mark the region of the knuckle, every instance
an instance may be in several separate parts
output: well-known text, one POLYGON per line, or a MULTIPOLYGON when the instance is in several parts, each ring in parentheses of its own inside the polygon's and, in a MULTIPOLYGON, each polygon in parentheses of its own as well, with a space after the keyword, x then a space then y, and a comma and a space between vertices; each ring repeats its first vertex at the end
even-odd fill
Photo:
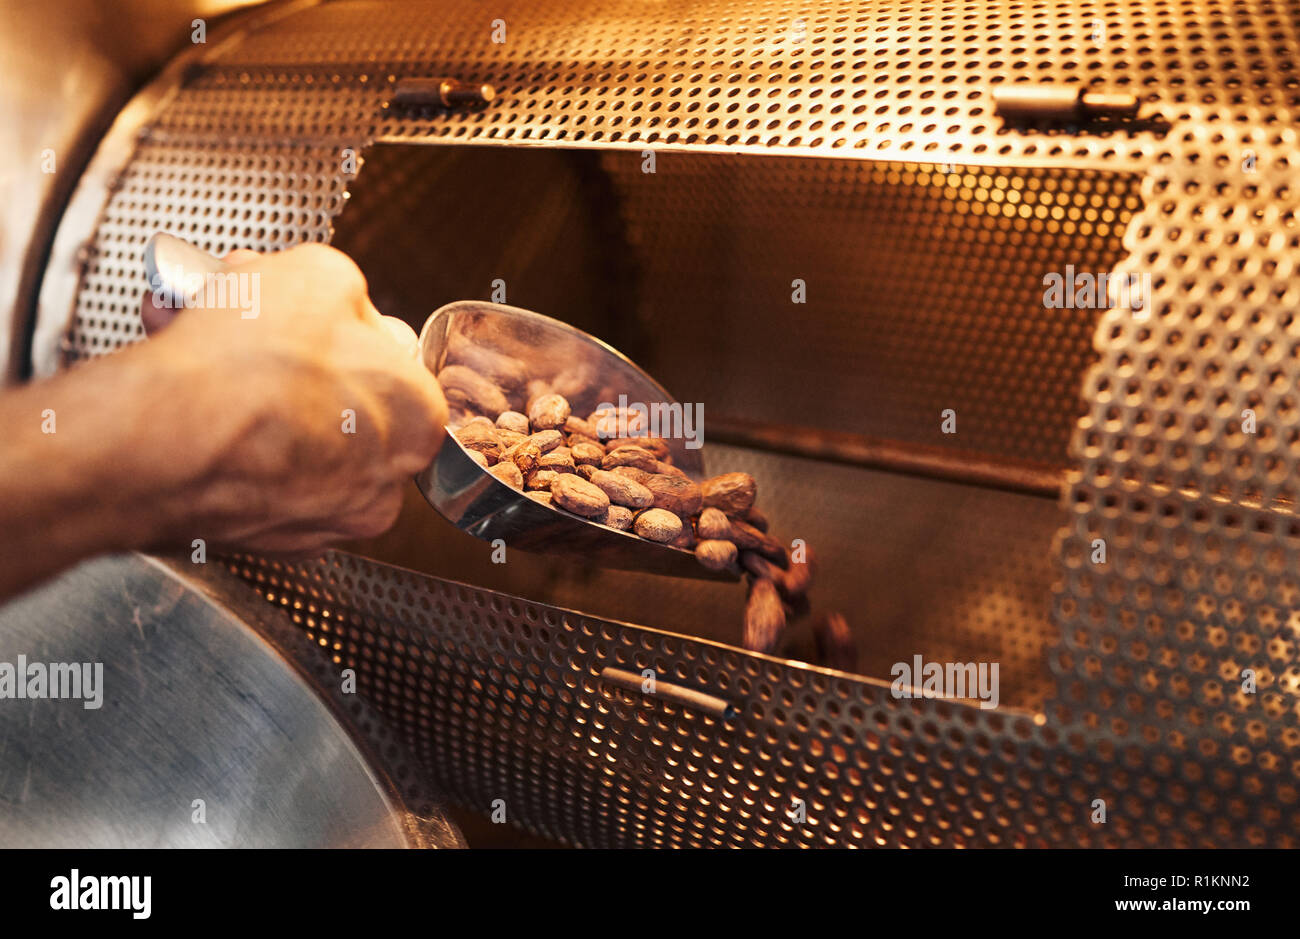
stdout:
POLYGON ((318 270, 329 284, 330 290, 338 290, 351 297, 358 298, 368 295, 368 286, 364 275, 354 260, 341 251, 328 245, 317 243, 306 243, 290 250, 295 253, 306 263, 318 270))

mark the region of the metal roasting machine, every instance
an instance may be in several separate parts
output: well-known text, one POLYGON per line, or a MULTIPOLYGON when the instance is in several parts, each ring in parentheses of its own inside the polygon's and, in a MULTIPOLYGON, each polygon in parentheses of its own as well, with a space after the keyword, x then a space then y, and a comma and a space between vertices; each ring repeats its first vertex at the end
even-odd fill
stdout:
POLYGON ((41 727, 57 748, 23 748, 32 709, 0 708, 0 844, 191 844, 196 837, 162 772, 239 809, 203 843, 456 845, 476 842, 475 821, 504 805, 514 842, 589 846, 1295 847, 1300 841, 1300 482, 1300 279, 1297 3, 829 0, 798 8, 768 0, 577 0, 567 3, 339 2, 262 4, 215 19, 125 105, 97 115, 93 143, 45 205, 19 269, 6 348, 10 381, 50 375, 140 339, 141 253, 152 234, 168 231, 214 254, 328 241, 358 260, 378 308, 415 326, 451 300, 494 300, 559 318, 623 351, 679 401, 703 403, 707 472, 749 471, 775 535, 807 539, 820 561, 812 602, 845 613, 857 647, 856 674, 822 667, 808 624, 797 621, 773 656, 739 648, 744 589, 732 581, 672 577, 522 550, 494 565, 490 547, 431 512, 415 486, 393 531, 296 565, 253 556, 97 559, 0 610, 0 661, 24 651, 78 662, 96 652, 128 699, 85 719, 41 727), (958 699, 922 693, 926 664, 996 666, 996 695, 958 699), (634 680, 649 669, 668 691, 643 695, 634 680), (68 766, 93 767, 94 783, 69 784, 68 766))

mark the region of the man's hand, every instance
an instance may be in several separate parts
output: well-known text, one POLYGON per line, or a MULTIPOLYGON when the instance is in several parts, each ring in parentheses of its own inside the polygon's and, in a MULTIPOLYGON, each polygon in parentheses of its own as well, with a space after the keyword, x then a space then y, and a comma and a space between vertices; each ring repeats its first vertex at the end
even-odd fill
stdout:
POLYGON ((84 556, 115 549, 204 543, 274 552, 315 552, 334 540, 377 534, 391 525, 401 506, 403 485, 430 462, 444 439, 447 410, 437 382, 416 358, 414 333, 402 322, 380 316, 368 300, 364 277, 348 257, 326 246, 306 245, 272 256, 240 252, 228 258, 245 294, 256 298, 255 317, 243 316, 236 296, 223 308, 160 310, 146 293, 141 314, 152 338, 129 349, 0 397, 0 432, 7 441, 0 458, 0 597, 84 556))

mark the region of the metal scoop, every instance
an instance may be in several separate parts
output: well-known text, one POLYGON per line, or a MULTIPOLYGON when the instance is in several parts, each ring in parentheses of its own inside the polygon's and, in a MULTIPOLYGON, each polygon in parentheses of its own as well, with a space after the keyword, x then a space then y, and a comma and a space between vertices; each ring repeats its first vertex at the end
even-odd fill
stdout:
MULTIPOLYGON (((539 383, 569 399, 574 414, 588 415, 602 404, 619 404, 620 398, 647 407, 677 403, 659 384, 622 354, 591 335, 552 318, 518 308, 477 301, 456 301, 437 310, 424 322, 419 344, 422 361, 436 376, 450 364, 463 364, 497 383, 512 409, 524 410, 530 384, 539 383)), ((701 565, 692 552, 647 540, 540 503, 494 477, 474 461, 455 438, 450 436, 431 464, 414 479, 428 502, 453 525, 483 540, 502 539, 509 548, 577 556, 596 566, 702 579, 736 580, 740 570, 710 571, 701 565)), ((151 288, 179 302, 195 294, 206 276, 230 270, 225 263, 175 236, 156 234, 145 248, 144 264, 151 288)), ((705 474, 701 450, 686 447, 683 439, 665 439, 676 466, 697 479, 705 474)))
MULTIPOLYGON (((588 415, 604 404, 618 405, 621 399, 647 407, 677 403, 659 384, 621 353, 587 333, 552 318, 516 307, 475 301, 458 301, 440 308, 428 318, 419 336, 422 361, 436 376, 448 365, 463 365, 493 380, 505 393, 511 409, 523 411, 530 385, 565 395, 577 415, 588 415)), ((507 546, 530 551, 576 555, 597 566, 704 579, 735 580, 739 571, 709 571, 689 551, 642 539, 634 534, 603 526, 534 500, 488 473, 453 439, 443 446, 432 464, 416 477, 417 485, 433 507, 460 529, 488 541, 501 537, 507 546)), ((705 473, 701 450, 686 447, 683 439, 665 439, 676 466, 697 479, 705 473)))

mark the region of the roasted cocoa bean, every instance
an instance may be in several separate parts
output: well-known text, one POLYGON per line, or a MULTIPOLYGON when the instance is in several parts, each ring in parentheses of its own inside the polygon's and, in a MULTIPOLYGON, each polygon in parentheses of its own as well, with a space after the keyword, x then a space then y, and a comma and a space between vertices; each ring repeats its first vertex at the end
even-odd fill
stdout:
POLYGON ((726 540, 712 539, 706 539, 698 542, 694 547, 696 557, 704 567, 714 571, 726 569, 735 563, 737 559, 737 549, 734 543, 726 540))
POLYGON ((564 441, 563 435, 557 430, 549 429, 533 433, 528 439, 537 446, 541 453, 547 453, 563 445, 564 441))
POLYGON ((653 472, 657 461, 651 452, 638 446, 622 446, 608 451, 602 461, 602 468, 608 470, 621 466, 632 466, 648 472, 653 472))
POLYGON ((533 473, 542 454, 540 448, 528 438, 502 452, 501 459, 513 462, 525 478, 533 473))
POLYGON ((604 491, 574 474, 557 474, 550 487, 553 499, 556 504, 576 514, 589 518, 605 516, 611 502, 604 491))
POLYGON ((575 464, 588 464, 599 466, 604 456, 604 448, 588 443, 579 443, 570 447, 575 464))
POLYGON ((542 455, 538 463, 538 469, 566 473, 572 473, 576 471, 576 466, 568 447, 558 447, 553 450, 542 455))
POLYGON ((570 435, 577 435, 595 440, 598 436, 595 429, 588 421, 570 413, 562 428, 565 434, 570 435))
POLYGON ((523 489, 524 482, 522 474, 516 465, 511 462, 500 462, 489 469, 489 472, 501 481, 514 488, 523 489))
POLYGON ((747 550, 756 551, 779 566, 788 563, 783 545, 773 537, 756 529, 740 519, 733 517, 729 519, 734 541, 742 551, 747 550))
POLYGON ((496 462, 500 454, 500 444, 494 429, 489 424, 486 428, 480 424, 468 424, 455 432, 455 437, 467 450, 476 451, 483 454, 488 460, 489 464, 496 462))
POLYGON ((762 580, 770 580, 779 587, 784 573, 781 569, 753 550, 745 550, 740 552, 740 562, 742 567, 753 576, 762 580))
POLYGON ((651 474, 642 484, 654 494, 654 504, 656 508, 667 509, 685 520, 700 512, 702 497, 700 487, 688 478, 657 474, 651 474))
POLYGON ((580 434, 566 434, 566 444, 571 447, 583 444, 592 446, 599 450, 603 458, 605 451, 605 447, 598 439, 580 434))
POLYGON ((731 525, 725 514, 721 510, 714 508, 705 508, 699 515, 696 525, 696 532, 698 537, 703 540, 722 540, 731 541, 732 537, 731 525))
POLYGON ((487 378, 508 392, 521 390, 527 382, 528 369, 522 360, 477 342, 464 335, 456 334, 448 338, 446 360, 449 364, 464 366, 487 378))
POLYGON ((534 431, 547 430, 557 430, 563 427, 570 416, 571 410, 569 403, 562 395, 552 393, 541 396, 530 404, 528 410, 528 418, 534 431))
POLYGON ((636 446, 649 451, 658 460, 663 460, 669 456, 670 452, 669 448, 665 441, 660 438, 647 436, 631 436, 622 438, 614 438, 607 441, 606 446, 607 450, 611 451, 624 446, 636 446))
POLYGON ((819 658, 819 664, 846 672, 856 672, 858 667, 858 653, 857 644, 845 617, 838 613, 833 612, 820 615, 814 621, 812 631, 819 658))
POLYGON ((528 439, 527 435, 521 434, 502 428, 496 428, 495 432, 503 450, 513 446, 528 439))
POLYGON ((787 565, 780 582, 784 593, 793 597, 805 595, 810 587, 813 576, 814 559, 810 548, 805 544, 802 548, 802 560, 797 562, 791 554, 787 552, 787 565))
POLYGON ((531 433, 530 421, 526 415, 517 411, 503 411, 496 418, 495 427, 525 436, 531 433))
POLYGON ((527 477, 525 485, 528 490, 552 490, 554 481, 563 475, 552 470, 537 469, 527 477))
POLYGON ((609 471, 636 481, 644 485, 645 481, 652 474, 644 470, 631 466, 618 466, 609 471))
POLYGON ((602 470, 597 470, 590 475, 589 481, 607 494, 611 502, 636 510, 651 507, 655 502, 655 496, 648 488, 625 476, 602 470))
POLYGON ((773 652, 786 624, 785 612, 775 585, 770 580, 754 580, 750 590, 744 620, 743 646, 750 650, 765 653, 773 652))
POLYGON ((705 506, 719 508, 730 517, 744 517, 754 504, 756 497, 756 483, 751 475, 741 472, 734 472, 712 477, 701 484, 705 506))
POLYGON ((447 365, 437 376, 439 382, 449 403, 458 404, 479 415, 498 414, 508 409, 509 405, 505 394, 500 387, 484 376, 463 365, 447 365))
POLYGON ((682 531, 682 523, 679 517, 671 512, 657 508, 651 508, 639 513, 634 520, 634 530, 638 536, 657 542, 665 543, 673 541, 682 531))
POLYGON ((604 517, 598 520, 602 524, 615 529, 626 531, 631 530, 633 524, 634 514, 632 510, 623 506, 611 504, 604 517))

